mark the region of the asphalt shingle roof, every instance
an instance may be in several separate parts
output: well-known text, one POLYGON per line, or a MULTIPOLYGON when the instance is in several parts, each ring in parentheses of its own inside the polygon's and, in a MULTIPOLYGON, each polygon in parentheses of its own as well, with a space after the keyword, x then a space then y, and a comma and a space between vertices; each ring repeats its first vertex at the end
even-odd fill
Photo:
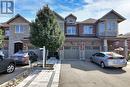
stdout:
POLYGON ((91 24, 96 23, 97 20, 92 18, 88 18, 90 19, 87 19, 79 23, 86 23, 91 24))

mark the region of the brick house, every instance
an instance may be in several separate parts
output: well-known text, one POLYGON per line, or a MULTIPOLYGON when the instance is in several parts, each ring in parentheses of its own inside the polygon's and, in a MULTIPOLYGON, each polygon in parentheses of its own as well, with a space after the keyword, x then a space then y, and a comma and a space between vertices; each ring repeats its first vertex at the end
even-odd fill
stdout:
MULTIPOLYGON (((59 54, 61 59, 71 59, 73 60, 78 59, 82 60, 89 59, 89 58, 93 53, 103 51, 115 51, 113 50, 119 47, 115 44, 119 41, 119 42, 123 42, 123 44, 122 46, 124 49, 122 54, 127 58, 127 50, 128 52, 127 45, 127 38, 125 37, 118 36, 118 24, 126 19, 113 10, 112 10, 98 20, 90 18, 80 22, 77 22, 77 17, 72 14, 68 15, 65 19, 55 12, 54 12, 56 16, 58 22, 61 28, 61 29, 64 33, 66 38, 65 39, 64 45, 59 49, 59 54)), ((30 44, 29 37, 30 28, 29 24, 30 22, 20 15, 19 14, 5 23, 6 24, 8 25, 9 39, 7 42, 9 43, 8 46, 9 56, 11 56, 11 55, 19 50, 28 50, 32 49, 37 50, 30 44)))
MULTIPOLYGON (((8 57, 11 57, 12 55, 20 50, 27 51, 27 50, 31 50, 35 52, 36 54, 40 55, 40 51, 39 48, 34 47, 30 42, 29 40, 30 34, 30 22, 22 16, 19 14, 17 14, 17 15, 6 22, 3 25, 3 22, 0 26, 4 31, 8 31, 9 35, 8 34, 8 38, 6 42, 7 46, 7 51, 6 55, 8 55, 8 57), (7 25, 9 26, 4 26, 7 25)), ((64 18, 63 18, 58 14, 55 12, 54 13, 55 15, 62 31, 64 31, 64 18)), ((5 50, 5 45, 3 48, 4 52, 5 50)))
POLYGON ((103 51, 114 51, 113 43, 114 44, 118 41, 124 42, 123 43, 122 47, 124 48, 123 54, 127 59, 127 38, 125 37, 119 37, 118 34, 118 27, 119 23, 125 20, 126 19, 119 14, 113 10, 112 10, 99 19, 98 20, 90 18, 80 22, 76 22, 77 17, 72 14, 68 15, 65 19, 65 28, 64 30, 66 38, 64 45, 61 51, 62 57, 60 58, 65 59, 80 59, 82 60, 89 59, 92 54, 96 52, 103 51))

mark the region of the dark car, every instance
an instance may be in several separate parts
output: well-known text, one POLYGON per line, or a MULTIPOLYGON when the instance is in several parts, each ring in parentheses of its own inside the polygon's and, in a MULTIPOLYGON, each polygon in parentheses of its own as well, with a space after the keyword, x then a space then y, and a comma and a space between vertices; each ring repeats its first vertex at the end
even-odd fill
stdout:
POLYGON ((50 59, 50 57, 56 57, 54 58, 59 59, 59 55, 58 52, 48 52, 48 59, 50 59))
POLYGON ((10 73, 14 72, 15 68, 15 61, 13 59, 9 59, 5 58, 1 55, 0 56, 0 73, 4 72, 9 73, 10 73))
POLYGON ((32 51, 25 52, 21 51, 20 51, 16 53, 11 57, 16 61, 16 64, 20 64, 24 65, 29 64, 29 60, 32 62, 37 61, 38 56, 32 51))

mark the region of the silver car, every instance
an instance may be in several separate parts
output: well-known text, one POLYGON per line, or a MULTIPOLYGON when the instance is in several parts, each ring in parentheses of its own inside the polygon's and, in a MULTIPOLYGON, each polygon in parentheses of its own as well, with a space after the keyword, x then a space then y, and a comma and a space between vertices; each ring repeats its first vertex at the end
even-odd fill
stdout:
POLYGON ((96 53, 91 56, 93 57, 90 57, 90 61, 93 62, 97 63, 97 64, 101 65, 102 68, 109 67, 116 67, 121 68, 126 66, 127 65, 127 61, 124 56, 121 55, 113 52, 98 52, 100 53, 96 53))

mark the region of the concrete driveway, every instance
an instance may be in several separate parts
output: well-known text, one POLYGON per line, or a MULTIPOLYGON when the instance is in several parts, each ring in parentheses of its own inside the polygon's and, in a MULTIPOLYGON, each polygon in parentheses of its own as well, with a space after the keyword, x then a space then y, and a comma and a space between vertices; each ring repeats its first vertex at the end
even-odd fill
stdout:
POLYGON ((78 61, 69 61, 66 60, 62 61, 61 72, 60 76, 60 80, 59 87, 130 87, 130 64, 128 64, 128 66, 122 69, 110 68, 103 69, 99 66, 95 64, 90 62, 78 61))

